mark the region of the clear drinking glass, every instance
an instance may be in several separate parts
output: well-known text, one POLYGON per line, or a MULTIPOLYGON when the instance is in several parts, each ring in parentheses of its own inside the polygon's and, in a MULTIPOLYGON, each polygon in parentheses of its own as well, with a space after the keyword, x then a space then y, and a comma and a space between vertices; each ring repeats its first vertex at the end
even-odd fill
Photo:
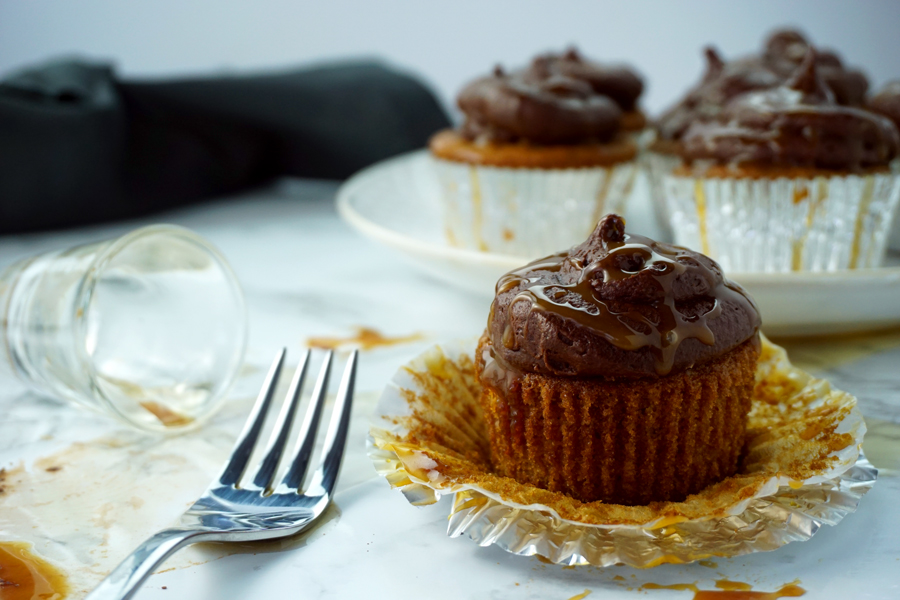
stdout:
POLYGON ((0 308, 3 312, 4 348, 9 367, 29 386, 49 395, 69 399, 147 430, 168 431, 194 426, 217 408, 234 379, 243 361, 247 334, 247 312, 238 280, 222 255, 211 244, 190 230, 166 224, 140 228, 116 239, 43 254, 11 265, 0 278, 0 308))

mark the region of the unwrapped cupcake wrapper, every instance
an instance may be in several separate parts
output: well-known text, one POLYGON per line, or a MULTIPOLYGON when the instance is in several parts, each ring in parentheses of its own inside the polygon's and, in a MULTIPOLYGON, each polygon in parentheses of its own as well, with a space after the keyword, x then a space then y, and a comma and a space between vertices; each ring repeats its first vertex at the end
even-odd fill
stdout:
POLYGON ((601 217, 611 212, 622 212, 634 181, 636 162, 630 161, 604 167, 560 169, 508 168, 473 165, 433 158, 434 164, 441 191, 445 234, 450 245, 461 248, 534 259, 581 243, 591 232, 601 217))
POLYGON ((649 191, 655 219, 658 226, 666 239, 674 239, 668 204, 666 197, 665 179, 682 163, 681 158, 676 154, 669 154, 648 150, 640 155, 640 163, 643 171, 647 176, 649 191))
POLYGON ((449 536, 467 535, 481 546, 495 545, 518 555, 540 555, 557 564, 627 565, 645 567, 772 550, 790 542, 810 539, 823 524, 835 525, 855 509, 861 497, 873 486, 878 474, 859 451, 866 428, 853 396, 831 388, 827 381, 816 379, 790 365, 783 350, 764 339, 746 438, 747 453, 738 473, 681 502, 664 502, 641 506, 586 503, 491 473, 488 437, 478 399, 480 391, 471 354, 475 341, 436 346, 401 368, 383 393, 369 437, 369 455, 378 471, 414 505, 432 504, 443 494, 455 494, 448 526, 449 536))
POLYGON ((726 272, 753 272, 830 271, 878 267, 884 258, 890 226, 900 197, 900 175, 885 173, 879 174, 802 178, 756 179, 748 178, 709 178, 669 175, 665 177, 665 192, 675 243, 695 249, 717 260, 726 272))

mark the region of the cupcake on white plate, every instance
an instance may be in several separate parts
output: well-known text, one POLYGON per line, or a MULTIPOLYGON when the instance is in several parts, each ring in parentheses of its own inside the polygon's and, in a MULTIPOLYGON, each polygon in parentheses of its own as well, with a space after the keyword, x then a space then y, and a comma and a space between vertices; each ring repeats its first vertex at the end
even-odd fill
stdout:
POLYGON ((509 72, 497 67, 492 75, 474 80, 463 89, 456 100, 466 119, 459 128, 440 131, 429 142, 442 192, 445 233, 450 244, 461 248, 532 258, 578 243, 591 232, 599 219, 608 212, 622 211, 635 175, 637 147, 633 135, 644 127, 645 120, 636 103, 644 87, 639 77, 627 68, 603 66, 583 58, 572 49, 563 55, 549 54, 536 57, 527 68, 509 72))
POLYGON ((715 259, 730 272, 834 271, 878 266, 883 259, 889 227, 900 196, 900 179, 889 166, 900 150, 900 133, 891 121, 872 112, 839 104, 833 91, 821 78, 814 50, 808 49, 805 59, 782 86, 735 96, 714 118, 693 122, 681 138, 680 153, 685 163, 666 178, 666 196, 676 243, 695 248, 715 259))
MULTIPOLYGON (((648 145, 648 151, 642 154, 642 164, 649 180, 651 195, 659 226, 671 237, 673 233, 665 195, 664 181, 681 163, 680 150, 682 138, 694 122, 716 119, 732 100, 743 94, 777 87, 791 77, 812 46, 801 33, 793 30, 781 30, 773 33, 766 40, 760 53, 726 61, 712 46, 704 50, 707 65, 705 73, 700 82, 688 91, 685 96, 660 116, 653 125, 653 139, 648 145)), ((816 67, 825 84, 832 92, 838 105, 863 106, 868 85, 865 75, 859 70, 845 67, 836 53, 820 49, 816 54, 816 67)))

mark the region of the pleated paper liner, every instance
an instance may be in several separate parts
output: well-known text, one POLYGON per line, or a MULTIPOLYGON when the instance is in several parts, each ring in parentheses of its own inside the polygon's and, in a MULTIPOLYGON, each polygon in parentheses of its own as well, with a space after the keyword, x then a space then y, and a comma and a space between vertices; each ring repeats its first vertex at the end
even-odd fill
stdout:
POLYGON ((628 161, 605 167, 554 169, 514 168, 472 165, 434 158, 433 164, 440 187, 445 234, 451 246, 473 250, 532 258, 548 255, 581 242, 589 235, 600 218, 610 212, 622 212, 632 187, 637 167, 636 161, 628 161))
POLYGON ((834 525, 855 509, 860 499, 874 484, 878 473, 859 451, 866 428, 854 397, 790 365, 783 349, 764 340, 748 427, 746 455, 739 473, 680 502, 661 502, 639 507, 586 502, 491 474, 488 437, 478 398, 480 392, 471 355, 475 340, 435 346, 400 369, 384 391, 369 437, 369 455, 378 471, 414 505, 430 505, 446 494, 456 494, 448 525, 449 536, 467 535, 482 546, 495 545, 518 555, 539 555, 559 564, 627 565, 642 567, 773 550, 789 542, 809 539, 822 524, 834 525))
POLYGON ((828 177, 759 179, 732 177, 690 177, 671 174, 664 177, 665 197, 675 243, 699 250, 718 261, 727 273, 812 271, 819 272, 878 267, 883 262, 893 215, 900 200, 900 177, 891 173, 862 175, 836 175, 828 177))

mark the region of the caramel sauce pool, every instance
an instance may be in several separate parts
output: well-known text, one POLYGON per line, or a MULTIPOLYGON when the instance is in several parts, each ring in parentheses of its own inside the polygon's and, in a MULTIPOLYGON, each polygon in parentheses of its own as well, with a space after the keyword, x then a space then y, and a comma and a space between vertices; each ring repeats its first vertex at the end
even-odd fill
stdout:
POLYGON ((717 590, 700 590, 694 583, 683 583, 664 585, 652 583, 641 585, 640 590, 661 589, 694 591, 693 600, 776 600, 791 597, 799 597, 805 595, 805 590, 795 583, 786 584, 776 591, 770 592, 753 591, 751 585, 741 582, 734 582, 727 580, 717 580, 716 584, 717 590))
POLYGON ((694 600, 776 600, 781 598, 802 596, 806 593, 803 588, 795 584, 788 584, 773 592, 764 592, 745 590, 704 590, 696 592, 694 596, 694 600))
POLYGON ((65 576, 57 569, 47 562, 32 553, 28 544, 20 542, 0 542, 0 600, 62 600, 68 595, 69 589, 65 576))
POLYGON ((367 327, 356 327, 356 335, 348 338, 326 337, 311 337, 306 340, 306 345, 311 348, 331 350, 350 345, 358 346, 363 350, 369 350, 378 347, 395 345, 422 340, 424 336, 420 333, 405 336, 391 337, 385 336, 375 329, 367 327))

